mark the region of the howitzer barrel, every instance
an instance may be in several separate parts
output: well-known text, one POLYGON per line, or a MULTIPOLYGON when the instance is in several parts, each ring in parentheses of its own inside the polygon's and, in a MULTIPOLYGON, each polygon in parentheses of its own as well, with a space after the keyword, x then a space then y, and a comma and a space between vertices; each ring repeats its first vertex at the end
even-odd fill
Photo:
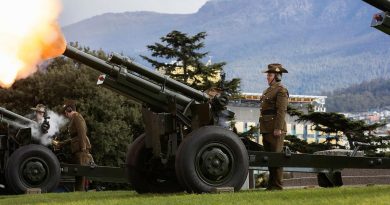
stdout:
POLYGON ((167 87, 172 89, 172 90, 180 92, 191 98, 192 98, 198 101, 207 101, 208 99, 207 94, 201 91, 197 90, 177 81, 166 76, 158 72, 153 71, 149 69, 142 65, 136 63, 132 61, 125 57, 115 53, 113 53, 110 57, 109 61, 116 64, 125 66, 126 67, 130 70, 148 78, 157 82, 163 84, 167 87))
POLYGON ((163 100, 152 98, 150 93, 146 93, 149 91, 142 91, 142 90, 138 88, 138 89, 134 86, 131 87, 134 89, 129 90, 127 86, 123 85, 123 83, 119 83, 115 80, 109 77, 105 77, 104 82, 101 83, 104 87, 120 94, 134 99, 139 100, 149 105, 153 109, 167 112, 169 108, 168 107, 168 106, 163 100))
POLYGON ((28 124, 32 124, 36 123, 36 122, 27 118, 17 114, 2 107, 0 107, 0 115, 2 115, 10 120, 17 121, 17 123, 28 124))
MULTIPOLYGON (((184 106, 188 104, 193 100, 189 98, 180 94, 167 89, 162 90, 160 86, 132 74, 126 73, 128 74, 122 75, 125 77, 126 81, 131 83, 142 88, 141 93, 143 89, 144 90, 151 91, 155 93, 153 96, 161 94, 165 94, 174 98, 177 100, 177 103, 184 106)), ((128 85, 133 89, 134 89, 134 86, 128 85)), ((165 96, 164 100, 168 100, 165 96)), ((122 83, 124 83, 123 80, 122 83)))
POLYGON ((24 129, 29 128, 28 126, 17 122, 9 119, 5 117, 0 117, 0 122, 4 122, 7 123, 7 124, 17 128, 24 129))
POLYGON ((390 11, 390 1, 388 0, 362 0, 369 4, 383 11, 390 11))
MULTIPOLYGON (((71 46, 67 46, 67 47, 63 55, 76 60, 94 69, 104 73, 117 82, 115 84, 110 81, 111 83, 106 84, 106 86, 110 86, 112 89, 120 91, 120 93, 125 94, 144 102, 150 105, 157 106, 160 104, 162 107, 168 103, 168 97, 174 98, 177 102, 177 103, 183 107, 192 102, 193 100, 181 94, 172 91, 168 89, 162 89, 162 87, 142 78, 127 72, 127 69, 112 65, 96 57, 81 51, 71 46), (126 88, 125 90, 123 87, 124 85, 126 88)), ((166 109, 160 108, 164 110, 166 109)))
POLYGON ((121 69, 113 65, 111 65, 107 63, 103 60, 86 53, 81 51, 74 47, 67 45, 66 49, 63 55, 69 57, 69 58, 77 60, 84 64, 89 66, 95 69, 112 77, 117 77, 119 73, 120 70, 121 69))

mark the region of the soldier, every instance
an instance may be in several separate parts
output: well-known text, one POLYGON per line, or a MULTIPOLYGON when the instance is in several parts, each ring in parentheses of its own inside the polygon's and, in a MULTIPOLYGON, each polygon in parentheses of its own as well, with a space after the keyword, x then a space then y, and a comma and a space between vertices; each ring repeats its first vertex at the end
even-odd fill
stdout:
MULTIPOLYGON (((71 100, 66 100, 63 106, 64 113, 66 117, 70 120, 68 127, 68 131, 71 138, 70 142, 71 146, 72 158, 73 163, 83 165, 89 165, 94 164, 92 156, 90 152, 91 147, 89 139, 87 136, 87 130, 86 123, 84 119, 81 114, 76 111, 75 101, 71 100)), ((85 191, 86 181, 86 177, 76 177, 75 190, 78 191, 85 191)))
POLYGON ((40 135, 42 134, 46 134, 50 128, 50 125, 46 118, 48 118, 46 115, 46 106, 42 104, 37 104, 35 108, 31 108, 31 110, 35 111, 34 116, 31 118, 39 124, 35 125, 35 130, 40 130, 38 131, 40 135))
POLYGON ((37 104, 36 107, 30 109, 36 112, 35 113, 33 120, 39 123, 43 123, 44 119, 44 115, 46 111, 46 107, 42 104, 37 104))
MULTIPOLYGON (((261 102, 259 124, 260 122, 260 131, 263 137, 263 144, 265 151, 274 152, 282 152, 284 138, 287 131, 285 117, 287 109, 289 93, 285 86, 281 85, 282 73, 288 73, 286 69, 280 64, 269 64, 267 69, 262 73, 267 73, 267 79, 269 87, 263 92, 260 101, 261 102)), ((270 174, 268 183, 267 190, 282 190, 282 180, 283 168, 279 167, 269 167, 270 174)))

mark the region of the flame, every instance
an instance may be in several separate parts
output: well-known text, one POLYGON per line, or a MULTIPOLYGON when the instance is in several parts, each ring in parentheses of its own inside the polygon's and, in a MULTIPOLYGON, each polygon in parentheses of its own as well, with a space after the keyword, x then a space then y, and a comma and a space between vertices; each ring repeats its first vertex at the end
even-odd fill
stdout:
POLYGON ((57 19, 61 11, 61 5, 60 0, 14 0, 5 2, 0 8, 0 87, 7 88, 11 86, 17 80, 25 78, 37 71, 37 64, 42 61, 62 54, 66 48, 66 43, 58 24, 57 19))

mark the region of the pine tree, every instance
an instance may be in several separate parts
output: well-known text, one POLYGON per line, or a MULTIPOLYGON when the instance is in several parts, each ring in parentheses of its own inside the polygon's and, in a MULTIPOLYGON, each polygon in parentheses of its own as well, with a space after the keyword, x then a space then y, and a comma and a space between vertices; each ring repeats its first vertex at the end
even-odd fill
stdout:
POLYGON ((203 91, 213 87, 225 87, 227 92, 234 95, 239 93, 239 87, 240 79, 233 79, 229 81, 225 81, 223 78, 219 78, 219 75, 223 74, 223 68, 226 64, 225 62, 213 63, 209 62, 205 63, 201 61, 210 53, 201 51, 204 47, 204 41, 207 35, 205 32, 198 33, 192 36, 175 30, 160 38, 162 43, 156 43, 152 45, 148 45, 147 47, 152 53, 152 58, 145 56, 140 56, 152 64, 152 66, 166 75, 174 79, 184 83, 196 89, 203 91))
POLYGON ((383 127, 386 123, 375 123, 371 125, 366 124, 364 121, 350 119, 346 117, 342 114, 331 112, 309 112, 306 114, 291 107, 289 107, 288 112, 290 116, 294 116, 298 117, 298 122, 309 122, 313 123, 313 129, 321 132, 330 134, 331 133, 335 134, 335 140, 340 139, 339 133, 344 134, 348 141, 350 149, 355 147, 354 142, 359 142, 368 143, 371 145, 361 148, 369 155, 374 155, 378 148, 387 148, 387 138, 378 137, 374 135, 374 131, 378 128, 383 127))

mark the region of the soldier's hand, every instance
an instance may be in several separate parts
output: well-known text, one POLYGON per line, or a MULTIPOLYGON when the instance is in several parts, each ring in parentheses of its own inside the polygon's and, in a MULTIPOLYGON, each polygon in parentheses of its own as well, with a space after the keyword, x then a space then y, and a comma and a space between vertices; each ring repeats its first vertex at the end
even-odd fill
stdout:
POLYGON ((57 140, 52 140, 52 145, 54 149, 55 150, 59 150, 62 146, 62 142, 61 142, 57 140))
POLYGON ((282 132, 280 131, 282 130, 276 129, 274 131, 274 136, 279 136, 277 137, 281 136, 282 132))

